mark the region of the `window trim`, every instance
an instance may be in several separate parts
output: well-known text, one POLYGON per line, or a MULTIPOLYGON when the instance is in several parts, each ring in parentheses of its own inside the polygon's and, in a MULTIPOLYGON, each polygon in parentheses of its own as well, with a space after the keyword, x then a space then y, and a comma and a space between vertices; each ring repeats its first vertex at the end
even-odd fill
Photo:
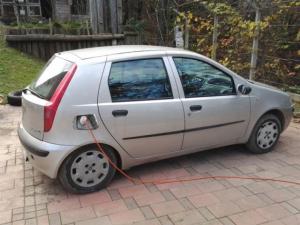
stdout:
POLYGON ((148 58, 139 58, 131 59, 127 60, 127 59, 124 60, 112 61, 110 67, 107 79, 108 90, 109 92, 111 103, 115 103, 130 102, 135 102, 154 101, 162 101, 172 99, 174 99, 174 96, 172 88, 172 84, 170 78, 170 76, 166 67, 163 57, 152 57, 148 58), (110 89, 109 80, 111 74, 111 70, 114 63, 129 62, 133 61, 146 60, 150 60, 153 59, 159 59, 162 61, 165 72, 166 72, 167 78, 169 82, 171 93, 172 96, 158 99, 137 99, 125 100, 121 100, 113 101, 110 89))
POLYGON ((201 59, 195 57, 181 56, 171 56, 172 59, 177 73, 179 78, 180 84, 183 91, 184 97, 184 98, 188 99, 195 98, 215 97, 230 96, 235 96, 239 95, 237 93, 235 82, 232 76, 220 68, 212 64, 211 63, 201 59), (189 59, 190 59, 202 62, 203 63, 205 63, 209 65, 215 69, 221 71, 222 73, 230 78, 232 83, 233 83, 233 93, 231 94, 210 95, 205 96, 201 96, 187 97, 185 93, 179 72, 174 59, 176 58, 189 59))

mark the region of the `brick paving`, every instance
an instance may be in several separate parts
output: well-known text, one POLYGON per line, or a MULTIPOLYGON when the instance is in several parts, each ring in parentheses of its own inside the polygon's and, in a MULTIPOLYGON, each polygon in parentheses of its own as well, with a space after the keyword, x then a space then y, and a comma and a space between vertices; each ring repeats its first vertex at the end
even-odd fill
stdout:
MULTIPOLYGON (((62 224, 91 225, 116 225, 120 224, 153 225, 187 225, 192 224, 215 225, 300 225, 300 186, 259 181, 247 180, 205 180, 168 184, 160 184, 134 185, 119 175, 108 188, 99 192, 86 195, 73 195, 65 192, 57 181, 48 178, 32 168, 31 164, 24 162, 22 148, 17 137, 16 129, 22 112, 19 107, 0 106, 0 224, 43 224, 58 225, 62 224)), ((255 155, 247 153, 243 146, 235 146, 212 150, 144 165, 131 169, 129 173, 144 179, 161 178, 171 178, 204 175, 256 176, 291 180, 300 182, 300 124, 292 123, 288 130, 283 133, 275 151, 264 155, 255 155)))

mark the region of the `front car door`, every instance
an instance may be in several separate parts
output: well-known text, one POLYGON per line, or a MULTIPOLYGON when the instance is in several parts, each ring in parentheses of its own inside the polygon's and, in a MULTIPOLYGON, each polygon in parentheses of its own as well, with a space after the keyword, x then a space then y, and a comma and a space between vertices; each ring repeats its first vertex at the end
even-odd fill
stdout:
POLYGON ((232 76, 228 74, 216 66, 202 59, 184 57, 180 56, 168 57, 176 76, 177 72, 177 81, 179 84, 185 115, 185 130, 183 146, 183 150, 200 149, 204 149, 214 147, 223 146, 237 143, 238 139, 244 135, 248 124, 250 112, 250 103, 249 96, 237 94, 235 81, 232 76))
POLYGON ((183 139, 184 115, 175 80, 167 58, 162 56, 149 56, 145 55, 138 58, 134 57, 134 54, 128 54, 128 57, 122 56, 127 60, 112 57, 108 59, 101 82, 98 101, 98 105, 101 118, 108 130, 115 139, 132 157, 139 158, 151 157, 168 154, 173 152, 180 151, 183 139))

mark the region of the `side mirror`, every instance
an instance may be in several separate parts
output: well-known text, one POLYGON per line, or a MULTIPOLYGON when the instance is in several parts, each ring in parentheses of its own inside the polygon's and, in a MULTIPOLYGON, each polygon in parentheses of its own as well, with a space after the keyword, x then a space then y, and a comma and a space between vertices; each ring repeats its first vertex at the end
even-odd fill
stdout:
POLYGON ((242 84, 238 86, 238 90, 241 94, 246 95, 247 95, 252 91, 251 87, 244 85, 243 86, 242 84))

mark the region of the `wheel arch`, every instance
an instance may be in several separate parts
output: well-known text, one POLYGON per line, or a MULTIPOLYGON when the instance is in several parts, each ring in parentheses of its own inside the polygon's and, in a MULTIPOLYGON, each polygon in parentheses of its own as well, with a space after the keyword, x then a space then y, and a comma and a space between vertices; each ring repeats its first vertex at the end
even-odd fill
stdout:
MULTIPOLYGON (((56 178, 59 173, 59 170, 60 172, 62 166, 65 162, 68 157, 75 152, 80 150, 93 147, 98 149, 97 145, 94 143, 90 143, 81 146, 75 149, 65 156, 63 160, 61 162, 56 172, 56 178)), ((122 159, 120 154, 115 148, 110 145, 103 143, 98 143, 101 144, 104 148, 105 150, 109 150, 114 152, 114 153, 117 158, 117 164, 118 168, 122 168, 122 159)))
POLYGON ((285 119, 284 115, 282 111, 278 109, 272 109, 270 110, 269 110, 262 115, 261 115, 259 119, 268 114, 271 114, 275 116, 279 119, 281 127, 281 132, 282 130, 285 125, 285 119))
POLYGON ((279 119, 281 128, 281 133, 283 129, 285 124, 285 118, 283 113, 280 109, 276 108, 272 108, 260 114, 260 116, 255 117, 258 118, 254 120, 248 128, 246 137, 243 142, 243 143, 247 143, 249 140, 253 131, 253 130, 260 119, 264 116, 270 114, 275 116, 279 119))

